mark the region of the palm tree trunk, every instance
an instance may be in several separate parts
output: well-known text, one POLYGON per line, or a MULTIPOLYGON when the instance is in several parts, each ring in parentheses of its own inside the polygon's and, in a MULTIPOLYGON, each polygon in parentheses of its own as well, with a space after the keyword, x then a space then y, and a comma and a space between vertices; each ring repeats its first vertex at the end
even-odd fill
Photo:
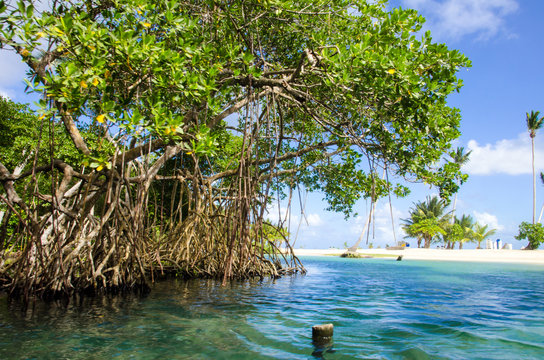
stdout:
POLYGON ((424 248, 430 248, 432 238, 430 237, 426 237, 425 239, 424 248))
POLYGON ((534 137, 531 137, 532 145, 532 165, 533 185, 533 210, 532 223, 535 224, 536 203, 536 178, 535 174, 534 157, 534 137))
MULTIPOLYGON (((452 211, 451 224, 453 225, 455 221, 456 204, 457 198, 457 191, 454 196, 453 208, 452 211)), ((457 185, 459 186, 459 181, 457 181, 457 185)))

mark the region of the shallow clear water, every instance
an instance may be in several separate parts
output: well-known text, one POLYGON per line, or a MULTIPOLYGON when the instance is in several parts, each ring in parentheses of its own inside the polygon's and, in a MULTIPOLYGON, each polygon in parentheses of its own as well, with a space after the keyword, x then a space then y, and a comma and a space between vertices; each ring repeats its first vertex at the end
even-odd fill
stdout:
POLYGON ((147 297, 135 296, 85 299, 82 304, 70 304, 66 307, 50 304, 37 304, 30 312, 22 313, 16 304, 9 304, 5 298, 0 300, 0 358, 8 359, 309 359, 320 357, 333 359, 544 359, 544 266, 449 262, 411 261, 398 262, 386 259, 346 259, 321 257, 303 259, 308 271, 308 275, 287 277, 274 281, 235 283, 223 288, 216 281, 200 280, 187 282, 172 280, 157 284, 147 297), (311 338, 311 326, 329 322, 335 325, 333 347, 316 351, 311 338))

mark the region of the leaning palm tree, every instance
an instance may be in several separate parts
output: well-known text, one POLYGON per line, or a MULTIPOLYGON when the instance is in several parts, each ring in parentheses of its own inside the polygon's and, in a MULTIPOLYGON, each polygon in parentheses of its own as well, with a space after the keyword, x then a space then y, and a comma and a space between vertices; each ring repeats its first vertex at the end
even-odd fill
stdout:
POLYGON ((473 233, 474 237, 478 244, 477 249, 481 249, 481 242, 496 233, 496 229, 489 229, 488 231, 488 225, 482 225, 478 223, 477 222, 474 226, 473 233))
POLYGON ((534 139, 536 135, 536 131, 541 128, 544 124, 544 117, 539 117, 539 112, 531 111, 531 113, 526 113, 526 119, 527 127, 531 139, 532 153, 532 164, 533 186, 533 210, 532 223, 535 224, 536 202, 536 180, 534 162, 534 139))
MULTIPOLYGON (((465 151, 464 147, 458 147, 455 152, 451 154, 453 162, 458 165, 460 169, 464 164, 468 163, 469 157, 472 151, 465 152, 465 151)), ((456 207, 457 197, 458 192, 455 192, 452 210, 452 214, 451 218, 452 224, 454 223, 456 207)), ((456 183, 458 187, 461 183, 461 179, 457 178, 456 183)))

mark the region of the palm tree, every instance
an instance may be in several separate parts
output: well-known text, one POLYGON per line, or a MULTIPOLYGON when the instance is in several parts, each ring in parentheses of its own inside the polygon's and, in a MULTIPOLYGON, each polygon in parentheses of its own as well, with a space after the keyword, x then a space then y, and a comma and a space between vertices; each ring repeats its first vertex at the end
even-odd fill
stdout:
POLYGON ((414 224, 417 224, 418 220, 417 212, 415 212, 412 208, 410 211, 410 218, 406 219, 400 219, 405 223, 401 226, 406 234, 405 238, 416 238, 417 240, 417 247, 420 248, 423 237, 421 233, 417 232, 416 233, 416 228, 413 227, 414 224))
POLYGON ((459 225, 462 231, 462 233, 461 237, 459 241, 459 249, 462 249, 464 243, 467 242, 473 241, 475 240, 474 229, 473 231, 474 223, 474 219, 469 215, 464 215, 460 218, 462 219, 456 218, 455 222, 459 225))
POLYGON ((478 244, 477 248, 480 249, 481 247, 481 242, 496 233, 496 229, 492 229, 488 230, 488 225, 482 225, 478 223, 474 224, 474 229, 473 231, 475 239, 476 240, 478 244))
POLYGON ((436 235, 444 233, 444 224, 449 222, 449 214, 445 214, 446 205, 444 201, 435 196, 431 197, 427 197, 425 202, 421 202, 415 203, 413 208, 410 209, 410 218, 401 220, 404 222, 403 228, 408 237, 415 237, 418 241, 418 247, 421 247, 421 241, 425 239, 424 247, 429 248, 433 239, 436 235), (438 231, 436 226, 440 227, 443 231, 438 231))
POLYGON ((539 117, 539 112, 531 111, 531 113, 526 113, 526 120, 527 126, 531 140, 532 150, 532 163, 533 185, 533 212, 532 223, 535 224, 536 202, 536 180, 534 164, 534 139, 536 135, 536 131, 541 128, 544 124, 544 117, 539 117))
MULTIPOLYGON (((421 220, 428 219, 436 219, 435 223, 444 228, 444 224, 448 223, 451 215, 449 213, 445 213, 446 209, 446 205, 445 201, 440 199, 436 196, 431 197, 427 197, 426 202, 421 202, 415 205, 420 214, 424 214, 421 220)), ((429 248, 431 244, 431 240, 435 237, 434 236, 430 236, 426 235, 428 236, 424 236, 425 242, 424 247, 429 248)), ((438 233, 434 234, 437 235, 438 233)))
POLYGON ((425 248, 430 247, 431 242, 433 238, 435 238, 439 234, 445 235, 445 231, 437 218, 428 218, 420 221, 412 225, 410 231, 415 234, 420 234, 423 239, 425 239, 425 248))
MULTIPOLYGON (((469 157, 472 151, 465 152, 465 151, 464 147, 458 147, 454 153, 452 153, 452 159, 455 164, 459 165, 459 169, 460 168, 469 161, 469 157)), ((455 192, 453 206, 452 211, 452 215, 451 219, 453 225, 455 218, 456 205, 457 197, 458 192, 455 192)), ((457 186, 460 186, 460 180, 458 177, 456 181, 457 186)))
POLYGON ((456 242, 459 242, 464 236, 464 231, 460 225, 454 220, 453 224, 449 223, 445 224, 444 228, 445 232, 442 237, 442 239, 446 246, 446 249, 453 249, 456 242))

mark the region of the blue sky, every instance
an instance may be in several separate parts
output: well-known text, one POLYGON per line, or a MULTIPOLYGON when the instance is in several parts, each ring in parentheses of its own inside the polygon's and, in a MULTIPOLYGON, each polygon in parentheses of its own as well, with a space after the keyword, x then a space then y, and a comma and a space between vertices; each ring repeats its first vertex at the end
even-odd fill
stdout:
MULTIPOLYGON (((521 221, 530 221, 532 216, 532 181, 530 161, 530 139, 526 130, 525 113, 532 110, 544 110, 544 42, 541 18, 544 13, 544 0, 395 0, 389 5, 416 8, 427 20, 425 28, 431 30, 435 41, 444 42, 451 48, 458 49, 472 60, 473 68, 459 72, 465 84, 460 94, 450 95, 449 104, 460 109, 462 114, 461 136, 454 146, 462 146, 473 151, 470 162, 464 169, 470 176, 468 182, 463 185, 458 195, 457 214, 468 214, 498 230, 496 237, 519 248, 526 244, 513 239, 521 221)), ((345 221, 342 215, 324 211, 326 204, 322 202, 320 193, 307 196, 302 192, 302 203, 306 200, 305 217, 295 205, 291 214, 291 235, 296 238, 295 247, 316 248, 343 247, 345 242, 350 245, 357 240, 365 222, 369 204, 362 201, 356 205, 358 216, 345 221)), ((2 50, 0 57, 0 94, 19 102, 31 102, 35 100, 23 93, 25 67, 15 55, 2 50)), ((394 243, 389 204, 385 199, 378 203, 375 221, 369 242, 381 247, 394 243)), ((404 199, 392 199, 396 238, 403 239, 399 219, 407 218, 410 205, 437 192, 423 185, 414 185, 410 196, 404 199)), ((544 171, 544 130, 536 136, 536 167, 538 172, 544 171)), ((537 217, 544 200, 544 186, 537 183, 537 217)), ((277 218, 280 210, 272 209, 270 217, 277 218)))

